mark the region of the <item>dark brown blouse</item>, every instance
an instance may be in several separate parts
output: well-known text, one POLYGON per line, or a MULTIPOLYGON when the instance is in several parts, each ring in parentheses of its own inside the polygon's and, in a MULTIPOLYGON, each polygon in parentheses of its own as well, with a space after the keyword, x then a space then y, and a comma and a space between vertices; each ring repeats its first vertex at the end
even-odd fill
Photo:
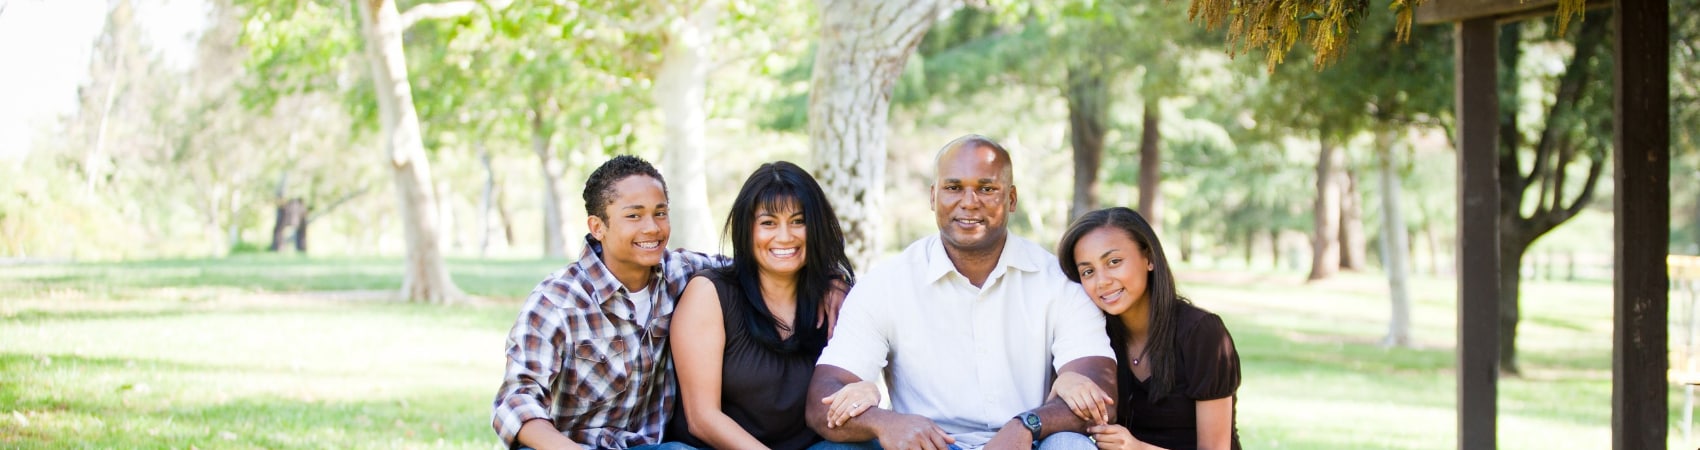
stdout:
MULTIPOLYGON (((1218 316, 1184 302, 1179 309, 1174 361, 1178 368, 1173 386, 1168 394, 1161 396, 1154 402, 1150 400, 1145 381, 1137 380, 1125 358, 1118 365, 1118 388, 1120 392, 1116 419, 1141 441, 1164 448, 1177 450, 1197 448, 1196 402, 1224 398, 1234 395, 1240 382, 1239 359, 1231 336, 1218 316)), ((1231 446, 1236 450, 1241 448, 1237 431, 1237 411, 1236 407, 1231 446)), ((1119 355, 1125 352, 1126 342, 1112 342, 1119 355)))
MULTIPOLYGON (((763 345, 746 329, 745 310, 749 307, 736 281, 723 278, 718 270, 697 273, 712 282, 719 294, 726 337, 721 378, 721 410, 760 442, 775 450, 804 449, 821 440, 806 424, 805 413, 808 387, 819 353, 800 351, 791 354, 781 353, 763 345)), ((680 400, 664 440, 682 442, 704 450, 709 445, 689 433, 688 420, 680 400)), ((689 336, 675 335, 671 339, 689 339, 689 336)))

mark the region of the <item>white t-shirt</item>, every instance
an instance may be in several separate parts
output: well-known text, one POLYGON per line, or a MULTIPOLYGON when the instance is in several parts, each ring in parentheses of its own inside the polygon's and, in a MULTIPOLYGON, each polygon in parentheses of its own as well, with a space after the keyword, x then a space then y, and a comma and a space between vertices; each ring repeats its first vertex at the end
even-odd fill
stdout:
POLYGON ((634 308, 634 321, 641 327, 647 327, 654 304, 651 293, 647 286, 644 289, 636 291, 629 291, 628 298, 633 302, 634 308))
POLYGON ((1062 274, 1054 256, 1035 243, 1010 235, 998 263, 980 289, 973 286, 966 277, 955 270, 937 234, 917 241, 897 256, 882 262, 857 281, 845 300, 834 335, 817 363, 846 369, 864 380, 875 380, 886 370, 894 412, 927 416, 955 438, 957 447, 981 448, 1011 417, 1042 405, 1056 370, 1076 359, 1095 356, 1115 359, 1104 328, 1104 315, 1087 298, 1079 284, 1071 282, 1062 274))

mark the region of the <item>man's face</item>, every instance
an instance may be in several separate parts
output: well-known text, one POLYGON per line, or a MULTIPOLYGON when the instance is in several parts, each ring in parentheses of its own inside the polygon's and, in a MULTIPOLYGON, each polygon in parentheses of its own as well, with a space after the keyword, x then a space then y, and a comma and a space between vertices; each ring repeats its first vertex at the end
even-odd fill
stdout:
POLYGON ((932 207, 945 246, 958 250, 973 251, 993 251, 1001 246, 1007 235, 1007 214, 1016 202, 1016 191, 1011 179, 1006 160, 1000 160, 995 150, 981 146, 972 146, 949 151, 939 159, 936 176, 932 188, 932 207))
POLYGON ((611 203, 605 205, 604 213, 608 218, 592 216, 588 219, 591 235, 603 243, 603 261, 617 273, 624 271, 645 270, 660 265, 670 234, 668 215, 667 197, 660 181, 648 176, 634 175, 622 179, 614 184, 615 194, 610 197, 611 203))

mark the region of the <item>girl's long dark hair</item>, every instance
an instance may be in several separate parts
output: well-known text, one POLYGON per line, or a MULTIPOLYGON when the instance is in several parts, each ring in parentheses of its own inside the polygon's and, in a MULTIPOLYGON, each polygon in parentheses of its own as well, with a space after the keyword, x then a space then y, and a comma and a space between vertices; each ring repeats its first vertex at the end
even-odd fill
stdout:
MULTIPOLYGON (((1088 233, 1105 228, 1120 230, 1127 233, 1141 248, 1142 254, 1153 264, 1146 287, 1149 316, 1149 327, 1144 360, 1152 369, 1148 392, 1152 401, 1168 394, 1174 385, 1178 370, 1172 359, 1177 352, 1178 315, 1181 305, 1191 302, 1178 294, 1174 277, 1161 244, 1151 226, 1137 211, 1124 207, 1115 207, 1090 212, 1076 220, 1059 241, 1056 253, 1063 272, 1071 281, 1080 282, 1074 247, 1088 233)), ((1118 363, 1125 366, 1128 360, 1129 329, 1113 315, 1106 320, 1106 331, 1111 339, 1118 363)))
POLYGON ((817 325, 816 318, 823 301, 832 292, 834 280, 842 280, 847 286, 854 283, 853 270, 844 250, 845 240, 837 217, 822 188, 808 172, 793 163, 780 161, 761 165, 744 183, 731 207, 725 227, 733 247, 733 264, 722 272, 728 280, 736 280, 743 295, 743 311, 745 327, 760 344, 779 352, 818 355, 826 343, 827 330, 817 325), (797 279, 795 317, 789 319, 794 333, 789 339, 780 340, 778 331, 779 323, 765 303, 759 277, 760 270, 755 253, 753 237, 758 211, 778 212, 795 206, 799 208, 805 224, 805 258, 797 279))

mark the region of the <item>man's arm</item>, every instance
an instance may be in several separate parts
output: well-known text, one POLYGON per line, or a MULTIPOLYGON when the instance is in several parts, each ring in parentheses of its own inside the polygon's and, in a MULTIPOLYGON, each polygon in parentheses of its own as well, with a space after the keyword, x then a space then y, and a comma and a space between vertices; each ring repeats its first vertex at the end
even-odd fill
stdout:
POLYGON ((851 372, 836 366, 823 364, 816 366, 810 385, 806 410, 806 423, 826 440, 837 442, 863 442, 879 439, 882 447, 906 449, 913 448, 947 450, 954 440, 931 420, 922 416, 898 413, 877 407, 871 408, 836 427, 829 427, 827 418, 829 406, 818 400, 826 398, 848 385, 862 380, 851 372))
MULTIPOLYGON (((1057 432, 1068 431, 1086 434, 1087 427, 1095 425, 1076 416, 1061 398, 1052 398, 1032 411, 1041 418, 1041 439, 1057 432)), ((1073 373, 1086 377, 1106 392, 1117 392, 1115 380, 1115 359, 1097 356, 1074 359, 1064 365, 1058 373, 1073 373)), ((987 449, 1031 449, 1033 440, 1030 431, 1016 419, 1012 417, 987 444, 987 449)))

